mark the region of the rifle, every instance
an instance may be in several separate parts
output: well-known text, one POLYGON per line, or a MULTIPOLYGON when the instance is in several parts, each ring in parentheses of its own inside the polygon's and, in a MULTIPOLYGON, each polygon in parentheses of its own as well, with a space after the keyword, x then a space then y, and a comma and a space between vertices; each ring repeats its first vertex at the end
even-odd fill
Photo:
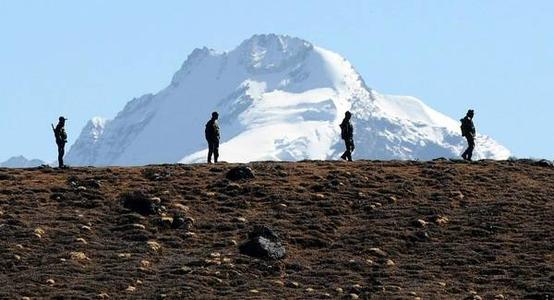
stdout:
POLYGON ((51 124, 52 129, 54 133, 54 135, 56 139, 57 142, 58 140, 58 133, 57 133, 55 128, 53 124, 51 124))

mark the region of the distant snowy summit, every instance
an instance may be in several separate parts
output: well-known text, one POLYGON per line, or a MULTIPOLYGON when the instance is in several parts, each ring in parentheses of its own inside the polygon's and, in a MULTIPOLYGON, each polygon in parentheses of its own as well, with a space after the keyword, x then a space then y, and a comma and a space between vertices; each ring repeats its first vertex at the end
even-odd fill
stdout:
MULTIPOLYGON (((416 98, 405 96, 392 96, 380 94, 367 86, 351 64, 338 54, 316 46, 302 39, 282 35, 269 34, 252 36, 230 52, 217 52, 208 48, 195 49, 175 74, 169 86, 156 94, 148 94, 130 101, 112 121, 96 118, 88 123, 66 157, 70 165, 136 165, 183 162, 205 162, 207 146, 203 136, 204 126, 212 111, 219 111, 222 136, 221 161, 240 162, 268 160, 338 159, 344 148, 340 135, 339 124, 347 110, 352 111, 356 146, 354 159, 431 159, 439 157, 459 157, 466 144, 460 133, 459 122, 432 109, 416 98)), ((511 153, 491 138, 478 134, 474 158, 507 159, 511 153)))
POLYGON ((33 159, 29 160, 23 156, 16 156, 9 158, 7 161, 0 163, 0 167, 5 168, 28 168, 37 167, 42 165, 46 163, 45 162, 41 160, 37 159, 33 159))

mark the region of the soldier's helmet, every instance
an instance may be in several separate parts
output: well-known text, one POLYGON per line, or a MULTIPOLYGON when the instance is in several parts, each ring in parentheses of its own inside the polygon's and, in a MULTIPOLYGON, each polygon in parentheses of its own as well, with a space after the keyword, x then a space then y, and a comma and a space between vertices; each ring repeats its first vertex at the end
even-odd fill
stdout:
POLYGON ((467 113, 467 116, 473 117, 474 115, 474 110, 473 109, 469 109, 467 113))
POLYGON ((212 118, 215 119, 217 119, 219 115, 218 112, 213 112, 212 114, 212 118))
POLYGON ((351 115, 352 115, 350 111, 346 111, 345 114, 346 117, 351 117, 351 115))
POLYGON ((64 118, 66 117, 60 116, 59 119, 60 122, 65 122, 67 120, 69 119, 64 118))

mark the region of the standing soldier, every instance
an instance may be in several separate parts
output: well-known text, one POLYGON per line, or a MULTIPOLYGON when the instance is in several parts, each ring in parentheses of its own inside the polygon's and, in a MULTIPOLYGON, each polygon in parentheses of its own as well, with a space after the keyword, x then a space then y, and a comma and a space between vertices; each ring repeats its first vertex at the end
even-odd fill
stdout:
POLYGON ((461 126, 462 136, 466 137, 468 145, 468 147, 465 151, 461 156, 465 160, 471 161, 472 159, 473 152, 475 145, 475 136, 476 132, 475 127, 473 121, 474 114, 474 110, 470 109, 467 113, 465 117, 461 119, 461 126))
POLYGON ((211 164, 211 158, 213 153, 214 158, 214 162, 217 163, 219 155, 219 150, 220 132, 218 122, 217 123, 218 117, 218 113, 213 111, 212 118, 206 123, 205 130, 205 136, 208 143, 208 155, 207 162, 211 164))
POLYGON ((67 134, 65 130, 65 122, 67 119, 62 116, 60 118, 59 116, 59 121, 55 129, 52 123, 52 129, 53 129, 58 149, 58 160, 59 168, 66 168, 63 161, 63 157, 65 153, 65 145, 67 142, 67 134))
POLYGON ((350 121, 351 117, 351 114, 348 110, 345 114, 345 117, 340 125, 341 131, 341 137, 344 141, 345 142, 346 150, 341 157, 344 160, 352 161, 352 151, 353 153, 355 147, 353 139, 353 127, 350 121))

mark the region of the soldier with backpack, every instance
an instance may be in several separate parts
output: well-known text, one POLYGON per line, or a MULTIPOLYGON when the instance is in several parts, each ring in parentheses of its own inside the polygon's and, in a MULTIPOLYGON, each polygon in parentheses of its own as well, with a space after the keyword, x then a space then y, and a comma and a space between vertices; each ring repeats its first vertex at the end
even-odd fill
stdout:
POLYGON ((342 154, 341 158, 344 160, 352 161, 352 152, 354 151, 355 147, 353 137, 353 127, 350 121, 352 115, 348 110, 345 114, 345 117, 340 125, 341 131, 341 138, 345 141, 346 151, 342 154))
POLYGON ((59 167, 60 169, 64 168, 68 168, 65 166, 63 161, 63 157, 65 153, 65 145, 67 142, 67 134, 65 130, 65 122, 67 119, 60 115, 59 120, 59 121, 56 127, 55 127, 51 124, 54 134, 58 150, 58 161, 59 167))
POLYGON ((207 162, 209 163, 213 162, 211 160, 213 154, 215 164, 218 162, 219 153, 220 131, 219 126, 217 121, 218 119, 218 115, 217 111, 212 113, 212 118, 206 123, 205 128, 205 136, 208 143, 208 153, 207 162))
POLYGON ((472 159, 473 152, 475 145, 475 136, 476 132, 475 127, 473 121, 474 114, 474 110, 470 109, 467 113, 465 117, 461 119, 461 129, 462 135, 467 139, 468 147, 461 156, 465 160, 471 161, 472 159))

